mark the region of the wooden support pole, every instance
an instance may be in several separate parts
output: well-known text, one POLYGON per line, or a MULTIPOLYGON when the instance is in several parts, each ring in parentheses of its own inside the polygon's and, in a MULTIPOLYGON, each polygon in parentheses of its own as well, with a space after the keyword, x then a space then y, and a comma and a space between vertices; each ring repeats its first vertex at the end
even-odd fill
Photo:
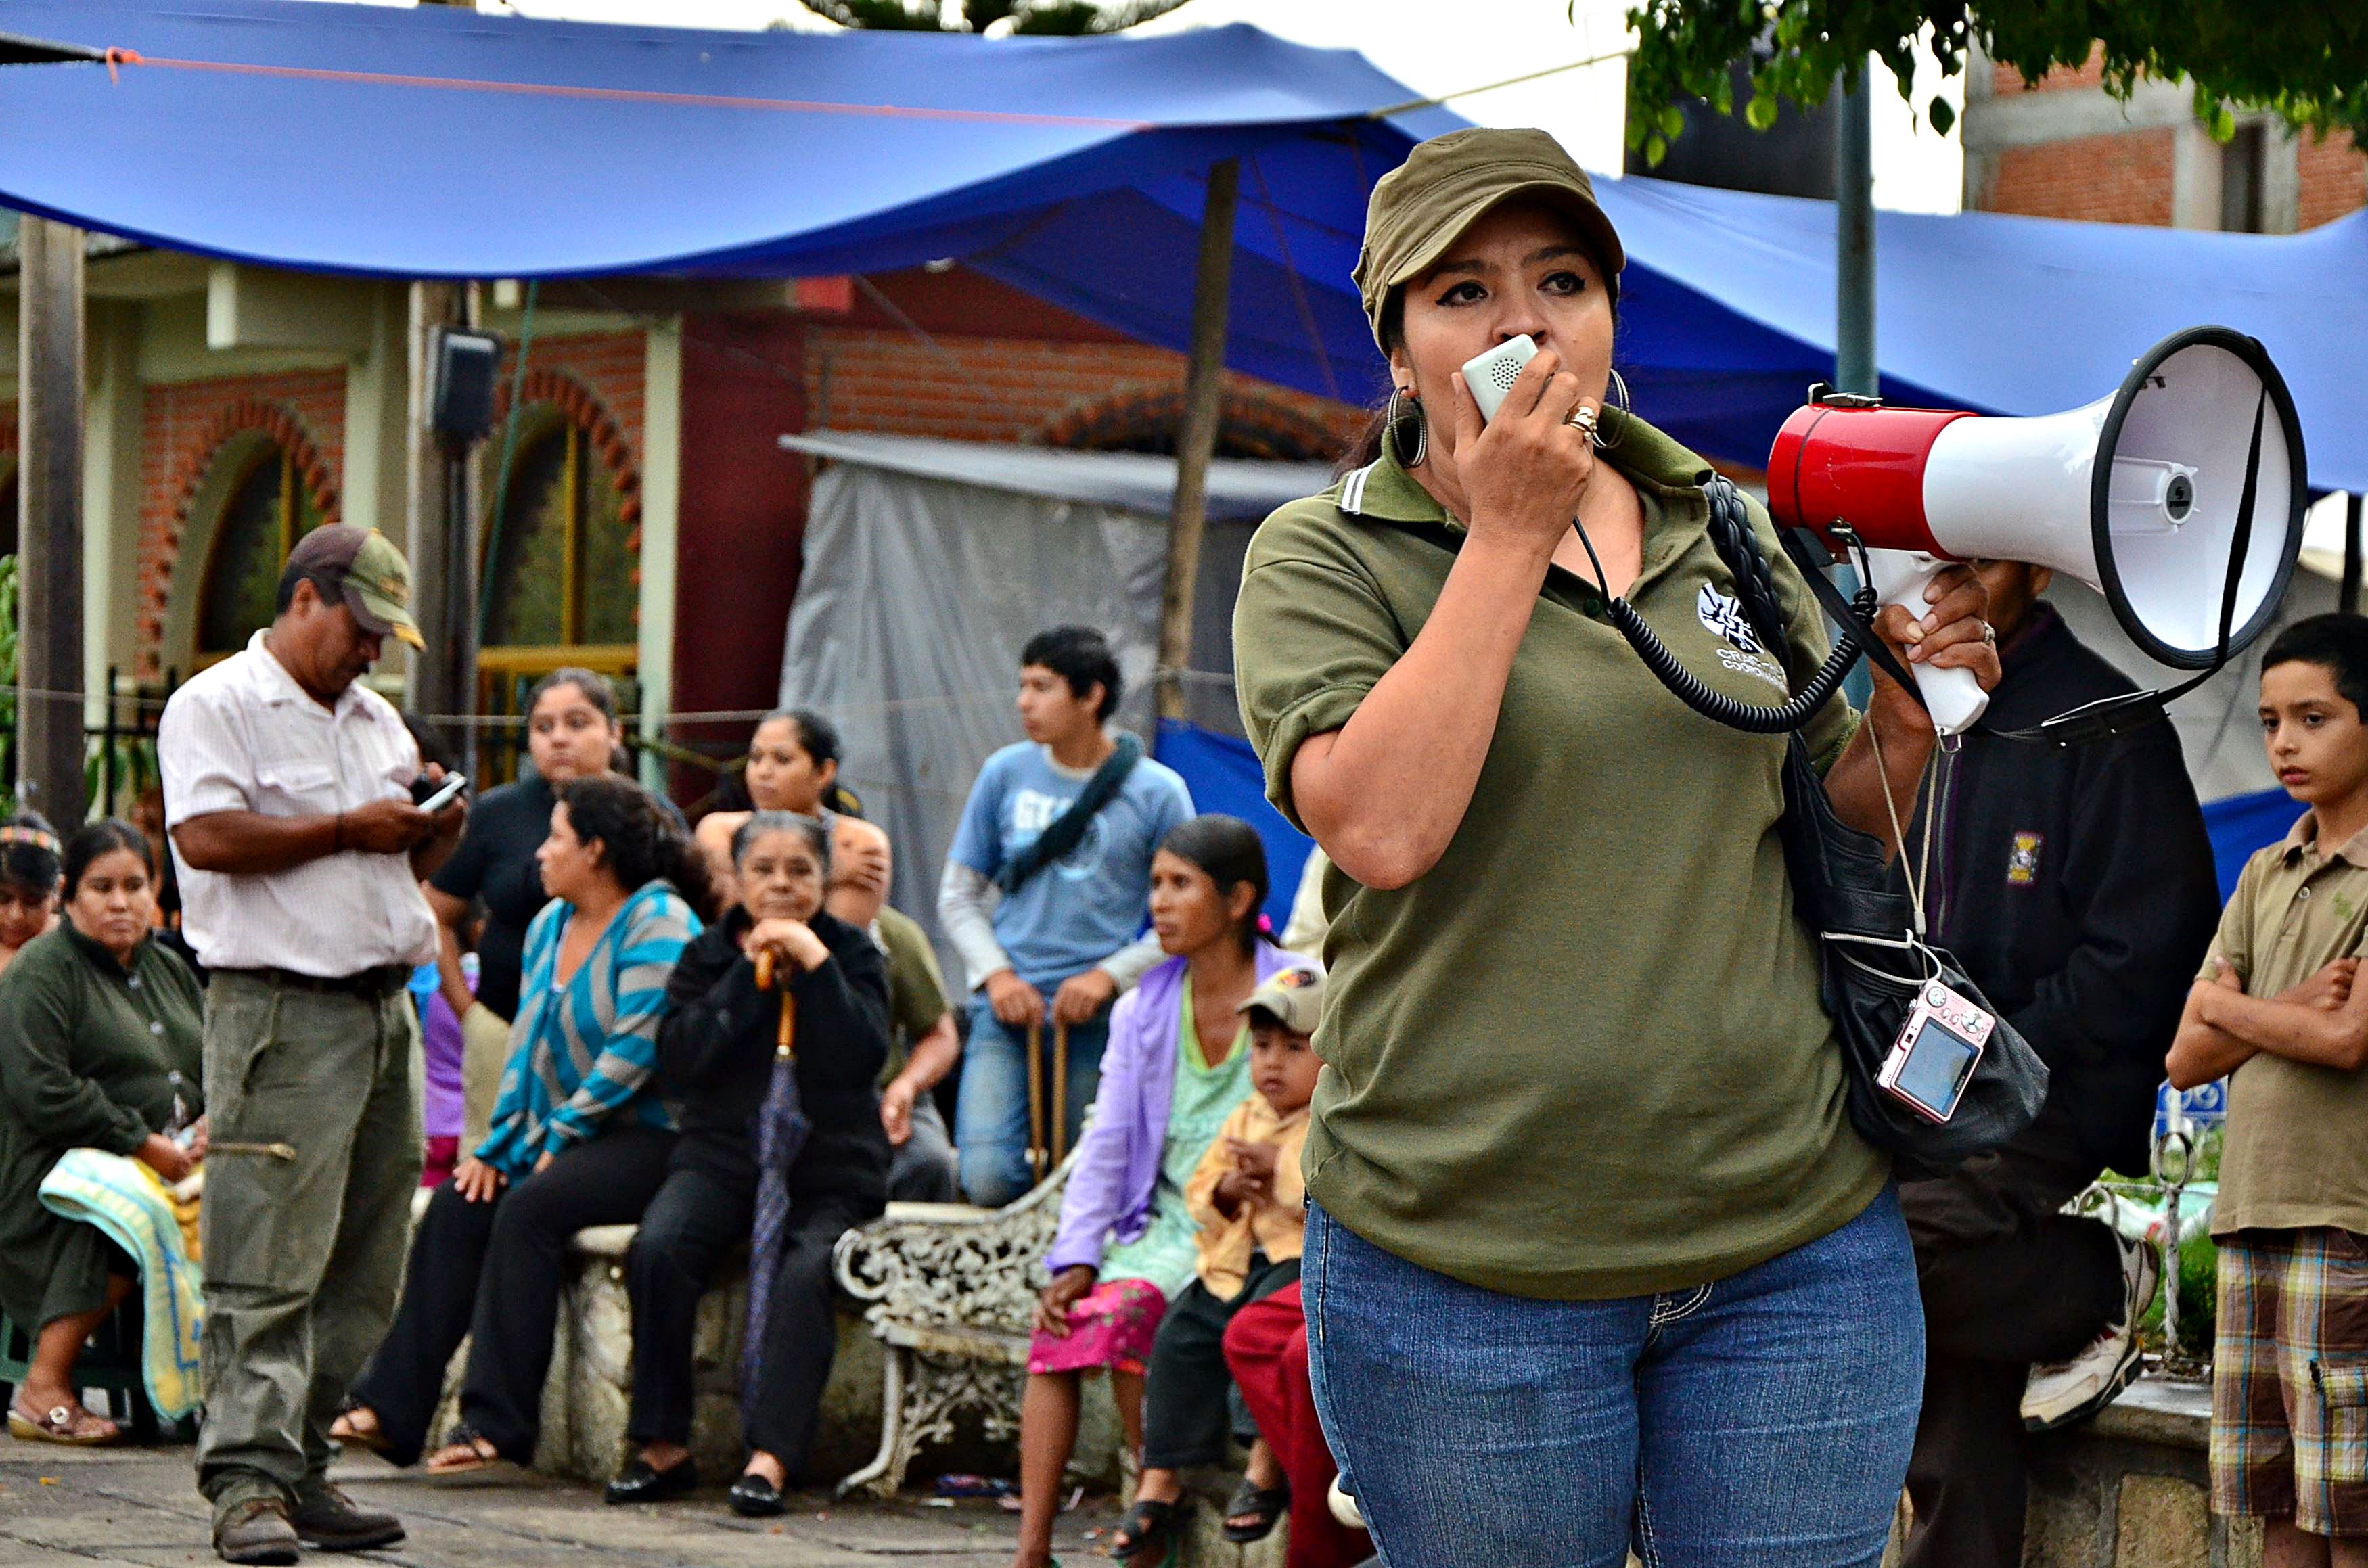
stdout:
POLYGON ((22 220, 19 243, 19 683, 27 689, 18 705, 17 800, 42 812, 63 833, 85 816, 83 714, 83 437, 85 372, 85 234, 74 227, 28 216, 22 220))
POLYGON ((2349 495, 2346 507, 2345 544, 2338 608, 2345 614, 2359 614, 2362 574, 2363 494, 2356 492, 2349 495))
POLYGON ((1195 591, 1206 510, 1207 469, 1215 450, 1221 420, 1224 363, 1228 315, 1230 275, 1239 172, 1235 159, 1214 164, 1209 174, 1201 238, 1183 414, 1177 444, 1177 469, 1159 635, 1157 714, 1162 719, 1184 720, 1187 712, 1185 673, 1191 662, 1195 591))

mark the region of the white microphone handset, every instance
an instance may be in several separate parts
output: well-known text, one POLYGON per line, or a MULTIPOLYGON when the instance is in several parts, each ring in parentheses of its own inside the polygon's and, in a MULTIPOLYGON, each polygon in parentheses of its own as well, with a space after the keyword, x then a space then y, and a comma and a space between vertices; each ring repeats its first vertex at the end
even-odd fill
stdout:
POLYGON ((1535 341, 1527 335, 1520 335, 1464 363, 1460 369, 1485 422, 1491 421, 1527 363, 1539 353, 1535 341))
MULTIPOLYGON (((1959 735, 1978 722, 1987 708, 1989 697, 1970 669, 1915 664, 1909 665, 1937 733, 1948 738, 1959 735)), ((1902 606, 1920 621, 1933 608, 1924 597, 1926 588, 1950 563, 1926 553, 1891 549, 1870 549, 1866 551, 1872 587, 1882 604, 1902 606)))

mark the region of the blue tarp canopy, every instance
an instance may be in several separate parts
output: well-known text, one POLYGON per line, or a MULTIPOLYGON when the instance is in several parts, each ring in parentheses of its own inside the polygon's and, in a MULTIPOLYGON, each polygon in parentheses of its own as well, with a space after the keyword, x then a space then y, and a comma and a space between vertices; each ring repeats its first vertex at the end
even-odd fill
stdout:
MULTIPOLYGON (((2086 403, 2114 391, 2139 353, 2179 329, 2210 323, 2260 337, 2292 386, 2315 488, 2368 492, 2368 210, 2297 236, 2260 236, 1967 212, 1947 215, 1877 213, 1877 351, 1885 395, 1900 402, 2009 415, 2044 415, 2086 403)), ((1836 254, 1833 204, 1633 178, 1599 183, 1599 195, 1628 249, 1620 360, 1635 387, 1640 412, 1706 453, 1757 466, 1810 381, 1831 379, 1836 254)))
POLYGON ((179 249, 278 267, 387 277, 522 278, 642 273, 806 276, 888 270, 948 256, 1143 340, 1186 347, 1207 169, 1228 156, 1242 159, 1228 362, 1268 380, 1363 401, 1381 370, 1349 280, 1369 188, 1416 141, 1463 122, 1436 109, 1383 121, 1371 114, 1417 96, 1353 52, 1295 47, 1244 25, 1157 38, 1007 39, 895 32, 720 32, 542 21, 436 6, 400 8, 274 0, 0 0, 0 29, 138 52, 143 62, 0 74, 0 200, 22 210, 179 249))
MULTIPOLYGON (((1381 371, 1349 282, 1369 187, 1417 139, 1462 123, 1440 109, 1372 118, 1417 96, 1351 52, 1291 46, 1246 26, 1147 38, 998 40, 910 33, 727 33, 552 22, 457 10, 227 0, 0 0, 0 31, 136 51, 146 62, 0 72, 0 202, 140 240, 266 265, 380 276, 489 278, 646 273, 794 276, 887 270, 947 256, 1149 343, 1186 347, 1206 169, 1226 156, 1243 160, 1227 363, 1285 385, 1360 401, 1378 390, 1381 371)), ((2173 329, 2215 322, 2261 337, 2294 388, 2316 487, 2368 491, 2368 212, 2291 238, 2230 235, 1998 216, 1878 216, 1879 352, 1887 392, 1903 400, 2011 414, 2055 412, 2112 391, 2134 357, 2173 329)), ((1712 456, 1758 465, 1782 419, 1832 364, 1833 207, 1634 178, 1599 183, 1630 254, 1621 356, 1646 415, 1712 456)))

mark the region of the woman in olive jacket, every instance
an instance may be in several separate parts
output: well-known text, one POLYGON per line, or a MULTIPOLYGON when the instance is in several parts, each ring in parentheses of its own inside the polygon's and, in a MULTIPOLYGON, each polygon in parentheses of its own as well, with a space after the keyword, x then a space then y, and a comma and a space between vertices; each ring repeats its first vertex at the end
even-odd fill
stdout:
POLYGON ((185 1177, 203 1153, 199 988, 188 965, 154 939, 154 861, 146 838, 125 823, 110 820, 85 824, 69 836, 63 853, 66 920, 22 947, 0 983, 0 1311, 35 1340, 30 1366, 9 1404, 8 1426, 17 1437, 74 1444, 108 1443, 120 1437, 119 1424, 81 1407, 73 1371, 86 1337, 132 1290, 136 1262, 95 1227, 53 1214, 40 1203, 39 1185, 68 1150, 89 1146, 140 1160, 170 1183, 185 1177))
POLYGON ((747 1465, 730 1493, 734 1510, 754 1517, 781 1512, 780 1490, 803 1467, 835 1348, 830 1257, 837 1236, 883 1210, 891 1151, 880 1119, 877 1082, 889 1048, 886 962, 870 935, 825 912, 830 832, 814 817, 759 811, 739 827, 732 842, 740 903, 684 950, 669 987, 670 1010, 659 1035, 660 1078, 680 1109, 680 1134, 666 1183, 645 1212, 627 1259, 636 1346, 630 1434, 641 1453, 606 1494, 611 1503, 650 1501, 684 1493, 698 1483, 687 1446, 693 1415, 692 1343, 696 1306, 718 1261, 751 1233, 752 1308, 742 1392, 747 1465), (803 1125, 803 1142, 759 1139, 756 1123, 793 1106, 803 1125), (793 1053, 778 1081, 783 987, 795 1012, 793 1053), (759 967, 765 960, 776 988, 760 988, 759 967))

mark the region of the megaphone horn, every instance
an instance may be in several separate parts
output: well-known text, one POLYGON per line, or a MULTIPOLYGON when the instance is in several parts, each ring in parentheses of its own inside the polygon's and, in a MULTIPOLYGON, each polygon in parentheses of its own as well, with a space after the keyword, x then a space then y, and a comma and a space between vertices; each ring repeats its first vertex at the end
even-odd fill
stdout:
MULTIPOLYGON (((2299 554, 2307 497, 2303 436, 2289 390, 2260 342, 2224 327, 2203 326, 2170 335, 2138 358, 2115 393, 2064 414, 2021 418, 1885 406, 1855 398, 1813 403, 1788 417, 1770 453, 1769 508, 1782 525, 1808 528, 1832 542, 1842 523, 1867 547, 1877 597, 1924 614, 1923 587, 1949 562, 2019 561, 2063 572, 2101 593, 2130 640, 2153 660, 2177 668, 2209 671, 2252 642, 2273 619, 2299 554)), ((1918 668, 1918 684, 1943 735, 1970 727, 1987 702, 1967 672, 1918 668)))

